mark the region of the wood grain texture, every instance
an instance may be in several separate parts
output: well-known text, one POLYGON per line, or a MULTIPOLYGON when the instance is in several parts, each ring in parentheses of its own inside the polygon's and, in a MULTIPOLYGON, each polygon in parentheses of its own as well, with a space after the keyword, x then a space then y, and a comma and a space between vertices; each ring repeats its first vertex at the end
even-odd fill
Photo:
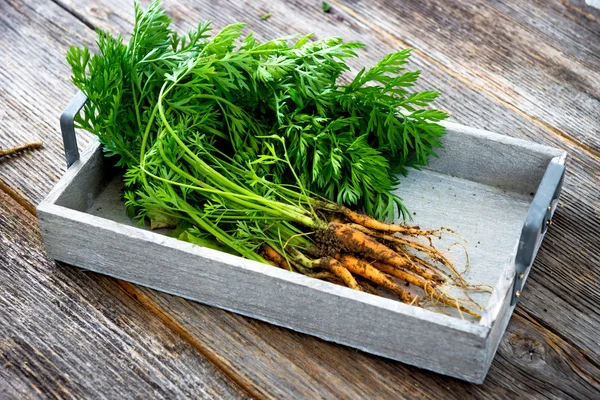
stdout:
POLYGON ((169 295, 155 293, 148 289, 142 289, 144 293, 158 303, 161 308, 170 310, 170 315, 176 318, 196 337, 216 352, 221 359, 227 360, 238 373, 248 378, 263 390, 277 398, 282 396, 316 398, 444 398, 453 399, 476 398, 496 399, 517 398, 596 398, 600 389, 600 370, 577 350, 558 337, 520 316, 513 316, 484 385, 473 385, 352 350, 314 338, 233 314, 221 315, 220 310, 188 302, 169 295), (219 330, 207 332, 205 327, 217 317, 221 321, 219 330), (542 355, 532 358, 527 343, 534 343, 542 355), (243 347, 235 343, 247 343, 243 347), (253 360, 250 367, 247 360, 253 360))
POLYGON ((448 70, 458 79, 466 80, 479 90, 508 105, 514 106, 525 115, 577 142, 595 155, 600 155, 600 74, 588 68, 576 59, 567 57, 560 51, 531 32, 505 18, 501 18, 488 7, 478 1, 450 1, 446 2, 426 1, 396 3, 392 0, 378 2, 360 1, 346 2, 334 0, 330 2, 366 24, 375 26, 395 39, 399 45, 413 47, 424 56, 448 70))
MULTIPOLYGON (((598 390, 597 337, 592 328, 598 325, 597 305, 598 297, 597 247, 598 227, 598 160, 568 140, 522 113, 515 106, 504 103, 449 73, 437 64, 416 54, 411 66, 424 69, 424 86, 441 90, 444 94, 440 104, 462 123, 565 148, 571 157, 561 208, 539 254, 517 313, 531 318, 512 318, 507 333, 519 333, 526 343, 534 337, 545 351, 543 357, 532 359, 530 352, 516 353, 519 341, 507 342, 506 335, 484 386, 474 386, 360 353, 307 336, 149 290, 135 296, 168 325, 176 318, 182 336, 200 343, 234 373, 265 396, 281 397, 352 397, 465 398, 564 397, 595 398, 598 390), (565 265, 572 266, 577 274, 565 272, 565 265)), ((110 27, 115 31, 128 31, 131 26, 131 5, 114 2, 99 7, 90 2, 64 3, 64 8, 72 11, 80 22, 72 20, 50 3, 35 7, 12 1, 1 3, 3 18, 8 4, 17 9, 18 18, 1 19, 2 47, 5 37, 20 41, 19 57, 34 63, 54 63, 62 68, 63 75, 37 80, 35 70, 3 69, 3 80, 26 78, 25 86, 44 89, 44 84, 66 93, 46 98, 33 92, 26 97, 19 88, 0 89, 1 100, 8 105, 0 110, 6 118, 0 119, 0 145, 38 139, 40 134, 55 147, 40 159, 35 153, 13 160, 10 172, 0 163, 0 184, 6 183, 15 195, 35 205, 46 194, 62 172, 64 162, 57 132, 59 112, 75 91, 69 84, 64 52, 70 44, 90 44, 94 41, 93 26, 110 27), (54 114, 22 112, 39 106, 51 106, 54 114), (49 58, 43 46, 50 46, 54 56, 49 58), (13 131, 25 137, 14 141, 13 131), (57 40, 45 39, 56 34, 57 40), (37 14, 40 9, 48 18, 37 14), (42 62, 37 55, 46 55, 42 62)), ((320 11, 320 1, 306 4, 259 2, 248 3, 219 1, 212 5, 202 2, 189 7, 168 2, 167 7, 178 24, 190 27, 197 18, 211 18, 219 26, 242 19, 250 22, 250 28, 264 38, 299 31, 316 31, 319 36, 338 34, 346 38, 367 42, 368 48, 360 54, 371 61, 400 46, 389 34, 375 29, 336 8, 327 16, 320 11), (274 14, 268 21, 260 21, 260 16, 268 11, 274 14)), ((557 13, 562 15, 561 3, 557 0, 557 13)), ((566 17, 578 21, 574 13, 566 17)))
POLYGON ((4 399, 29 397, 34 398, 187 398, 192 397, 212 399, 217 397, 244 398, 244 394, 186 342, 168 329, 143 306, 129 297, 114 280, 50 261, 45 256, 35 218, 4 193, 0 192, 0 397, 4 399))
POLYGON ((551 9, 556 12, 562 17, 586 29, 595 34, 600 35, 600 10, 587 4, 585 0, 550 0, 542 2, 545 3, 547 8, 551 9))
MULTIPOLYGON (((89 29, 51 1, 30 1, 8 0, 0 2, 0 42, 3 55, 0 59, 0 130, 0 147, 9 147, 31 141, 43 141, 44 148, 14 157, 0 159, 0 182, 15 191, 23 194, 32 204, 36 204, 46 193, 35 183, 41 181, 56 182, 65 170, 65 162, 56 162, 56 156, 63 153, 58 124, 61 111, 77 91, 69 82, 70 70, 64 61, 67 49, 73 44, 93 45, 94 38, 89 29)), ((78 136, 81 149, 87 145, 90 135, 79 131, 78 136)))
POLYGON ((521 1, 499 0, 482 0, 499 18, 503 18, 509 23, 518 25, 549 45, 566 55, 585 65, 592 71, 600 73, 600 25, 598 25, 596 33, 579 24, 581 18, 572 19, 566 18, 563 13, 566 6, 558 1, 538 0, 521 1), (553 2, 563 7, 563 11, 553 8, 553 2))

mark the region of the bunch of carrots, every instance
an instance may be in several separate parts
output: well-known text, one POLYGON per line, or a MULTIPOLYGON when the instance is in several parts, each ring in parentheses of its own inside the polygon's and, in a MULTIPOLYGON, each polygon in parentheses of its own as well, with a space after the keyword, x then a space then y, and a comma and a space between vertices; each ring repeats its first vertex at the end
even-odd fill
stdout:
POLYGON ((419 109, 438 95, 430 92, 408 94, 405 88, 413 84, 419 74, 409 72, 395 77, 391 76, 402 69, 409 52, 391 54, 374 67, 360 72, 352 85, 338 86, 335 79, 348 68, 344 61, 359 44, 344 44, 337 37, 313 42, 307 35, 290 46, 287 37, 260 44, 249 34, 236 49, 243 24, 233 24, 210 38, 208 22, 183 37, 169 29, 170 21, 156 1, 144 13, 136 3, 136 24, 129 44, 100 30, 98 42, 100 53, 92 56, 87 48, 71 48, 66 59, 73 69, 73 81, 89 98, 77 120, 78 127, 96 134, 107 153, 124 172, 126 205, 131 216, 155 228, 173 228, 173 237, 374 294, 391 294, 408 304, 429 303, 453 307, 461 312, 478 318, 476 302, 451 296, 444 288, 452 285, 465 289, 480 289, 468 285, 446 257, 432 245, 431 238, 453 232, 390 224, 352 210, 361 207, 379 218, 396 210, 405 214, 400 199, 393 194, 392 161, 402 162, 403 167, 425 163, 444 128, 435 123, 446 115, 438 111, 419 109), (419 294, 409 293, 407 285, 418 288, 419 294), (400 115, 399 107, 408 111, 400 115))
POLYGON ((448 283, 465 289, 488 290, 483 287, 468 284, 456 270, 451 262, 438 250, 433 246, 431 238, 443 234, 454 234, 450 229, 424 230, 417 226, 387 224, 344 207, 323 207, 331 213, 326 217, 329 221, 326 227, 314 233, 314 243, 306 249, 306 255, 297 251, 292 251, 289 257, 284 257, 281 252, 267 244, 263 244, 262 251, 265 258, 274 265, 285 269, 299 271, 307 275, 377 295, 381 295, 381 291, 388 291, 394 294, 403 302, 409 304, 418 304, 425 300, 429 300, 433 303, 456 308, 460 311, 479 319, 479 314, 465 306, 467 304, 476 308, 481 308, 470 299, 462 300, 450 295, 442 289, 448 283), (406 289, 409 284, 421 290, 422 296, 410 294, 406 289), (425 238, 431 243, 427 246, 414 238, 425 238))

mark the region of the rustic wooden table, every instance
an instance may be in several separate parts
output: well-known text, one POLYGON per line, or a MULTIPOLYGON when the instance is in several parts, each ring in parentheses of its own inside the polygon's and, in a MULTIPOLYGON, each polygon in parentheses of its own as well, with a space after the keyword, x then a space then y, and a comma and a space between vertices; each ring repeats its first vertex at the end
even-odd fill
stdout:
MULTIPOLYGON (((80 0, 1 0, 0 5, 0 148, 42 139, 45 148, 0 160, 0 398, 74 397, 97 398, 246 398, 393 398, 600 398, 600 35, 600 11, 579 0, 537 0, 403 1, 329 0, 332 12, 324 14, 319 1, 230 0, 182 2, 167 0, 164 4, 177 27, 184 29, 200 19, 211 19, 218 28, 237 20, 248 21, 248 29, 265 38, 297 32, 315 32, 317 36, 336 35, 366 43, 361 59, 371 62, 390 51, 409 46, 415 48, 412 65, 423 70, 422 86, 442 90, 443 96, 437 105, 461 123, 562 148, 571 155, 559 208, 484 385, 477 386, 424 371, 210 307, 53 262, 45 256, 35 216, 35 207, 66 170, 58 127, 58 115, 76 91, 71 84, 64 54, 70 45, 94 46, 95 28, 127 33, 132 26, 133 10, 130 2, 80 0), (265 21, 259 18, 267 12, 273 15, 265 21)), ((79 134, 80 147, 91 141, 90 135, 79 134)))

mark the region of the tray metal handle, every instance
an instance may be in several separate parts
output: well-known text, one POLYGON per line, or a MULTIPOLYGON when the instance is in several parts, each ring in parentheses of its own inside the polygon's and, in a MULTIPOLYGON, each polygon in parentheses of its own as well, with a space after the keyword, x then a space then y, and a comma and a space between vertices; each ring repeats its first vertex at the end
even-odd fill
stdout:
POLYGON ((564 178, 565 168, 564 160, 560 157, 556 157, 551 160, 548 166, 529 209, 522 231, 515 260, 515 275, 512 293, 511 305, 515 305, 517 302, 526 280, 533 262, 536 256, 547 229, 551 224, 551 219, 558 203, 558 199, 562 186, 564 178))
POLYGON ((83 107, 87 100, 87 96, 83 92, 79 91, 64 110, 60 117, 60 126, 62 134, 64 146, 67 168, 69 168, 73 163, 79 159, 79 153, 75 131, 75 122, 74 124, 75 117, 83 107))

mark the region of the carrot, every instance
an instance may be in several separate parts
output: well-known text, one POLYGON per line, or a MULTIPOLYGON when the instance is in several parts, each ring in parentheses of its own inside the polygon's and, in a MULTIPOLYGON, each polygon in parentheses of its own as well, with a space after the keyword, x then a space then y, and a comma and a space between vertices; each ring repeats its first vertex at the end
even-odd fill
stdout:
POLYGON ((374 261, 373 266, 382 271, 423 289, 428 295, 448 306, 456 308, 472 316, 479 318, 480 315, 461 305, 454 299, 435 289, 436 284, 396 268, 388 264, 374 261))
POLYGON ((332 273, 328 271, 321 271, 319 272, 315 272, 313 273, 309 272, 305 275, 313 278, 323 280, 342 286, 346 286, 342 280, 339 277, 332 273))
POLYGON ((333 280, 340 280, 337 276, 332 273, 328 271, 323 271, 319 272, 311 273, 307 276, 309 276, 316 279, 333 280))
POLYGON ((276 266, 283 269, 292 270, 287 260, 278 252, 266 243, 262 245, 261 249, 265 258, 276 266))
POLYGON ((324 279, 327 281, 337 281, 341 283, 342 281, 336 276, 330 272, 328 271, 321 271, 319 272, 313 272, 308 274, 311 278, 320 279, 324 279))
MULTIPOLYGON (((318 260, 312 261, 312 266, 319 267, 329 270, 333 275, 341 280, 348 287, 359 290, 361 289, 356 281, 349 271, 336 260, 330 257, 325 257, 318 260)), ((267 244, 262 244, 262 250, 265 258, 277 266, 284 269, 290 269, 290 266, 287 260, 277 251, 267 244)), ((318 279, 322 278, 327 279, 331 276, 319 276, 317 273, 309 275, 318 279)))
POLYGON ((327 217, 327 221, 329 222, 344 223, 345 221, 343 218, 338 215, 328 215, 327 217))
POLYGON ((446 281, 442 276, 432 271, 415 264, 408 258, 399 254, 388 247, 378 242, 366 234, 345 224, 333 223, 329 223, 329 230, 335 235, 342 245, 343 250, 352 253, 357 253, 369 258, 384 262, 399 268, 405 268, 422 276, 427 279, 441 282, 446 281))
POLYGON ((324 257, 317 260, 312 261, 313 266, 322 268, 326 269, 330 271, 342 280, 348 287, 353 289, 360 290, 361 288, 356 281, 348 269, 343 266, 339 261, 331 257, 324 257))
POLYGON ((390 233, 399 233, 409 235, 416 235, 423 236, 438 235, 444 231, 438 230, 422 230, 418 227, 413 227, 402 225, 387 224, 365 215, 353 211, 345 207, 343 210, 344 215, 351 221, 357 224, 359 224, 367 228, 390 233))
MULTIPOLYGON (((399 245, 405 245, 425 252, 423 248, 431 251, 426 253, 433 259, 445 265, 459 276, 450 262, 438 251, 434 248, 419 244, 419 243, 407 241, 397 237, 372 230, 358 224, 347 224, 350 228, 355 229, 369 236, 399 245)), ((442 281, 445 279, 430 269, 427 263, 421 259, 406 252, 399 246, 395 246, 393 249, 400 255, 406 257, 412 265, 412 268, 406 267, 408 269, 417 274, 422 276, 426 279, 436 281, 442 281), (415 263, 415 258, 419 263, 415 263)))
POLYGON ((335 256, 350 272, 368 279, 377 284, 391 290, 398 295, 403 302, 409 304, 413 303, 416 299, 412 296, 403 288, 369 263, 353 256, 346 254, 340 254, 335 256))
POLYGON ((357 281, 363 290, 364 291, 368 293, 373 294, 377 296, 381 296, 381 293, 371 285, 367 279, 360 277, 356 277, 357 281))
POLYGON ((434 281, 427 280, 419 276, 414 275, 404 270, 395 267, 385 263, 379 262, 374 262, 373 266, 379 270, 400 279, 413 285, 421 288, 426 290, 427 287, 435 287, 438 283, 434 281))

